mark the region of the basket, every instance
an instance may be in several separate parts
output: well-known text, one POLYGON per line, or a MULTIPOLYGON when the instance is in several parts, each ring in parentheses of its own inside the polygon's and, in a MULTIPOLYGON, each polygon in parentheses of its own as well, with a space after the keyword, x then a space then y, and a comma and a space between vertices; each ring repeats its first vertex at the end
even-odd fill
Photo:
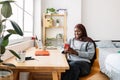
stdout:
POLYGON ((45 23, 45 27, 52 27, 53 25, 53 19, 51 18, 46 18, 45 21, 46 19, 45 23))
POLYGON ((0 80, 13 80, 13 73, 10 69, 0 68, 0 80))

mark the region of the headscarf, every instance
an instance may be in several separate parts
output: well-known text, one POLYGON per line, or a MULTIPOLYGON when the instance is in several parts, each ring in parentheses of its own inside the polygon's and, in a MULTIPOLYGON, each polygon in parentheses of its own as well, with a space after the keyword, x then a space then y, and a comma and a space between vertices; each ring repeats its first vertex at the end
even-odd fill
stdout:
POLYGON ((79 24, 78 24, 74 27, 80 29, 82 32, 82 37, 88 37, 87 34, 86 30, 84 26, 85 25, 79 24))
POLYGON ((93 58, 92 60, 91 58, 91 63, 93 63, 95 58, 96 58, 96 45, 92 38, 88 37, 87 32, 83 24, 78 24, 74 27, 80 29, 82 32, 81 41, 88 42, 93 42, 95 50, 95 54, 93 58))
POLYGON ((87 32, 83 24, 78 24, 74 27, 80 29, 82 33, 81 40, 86 42, 87 41, 93 42, 91 41, 93 41, 89 36, 88 38, 87 32))

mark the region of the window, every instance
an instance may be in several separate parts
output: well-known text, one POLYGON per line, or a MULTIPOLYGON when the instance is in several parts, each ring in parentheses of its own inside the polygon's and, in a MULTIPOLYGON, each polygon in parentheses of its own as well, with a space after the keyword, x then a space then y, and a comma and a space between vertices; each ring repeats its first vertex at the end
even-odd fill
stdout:
MULTIPOLYGON (((16 0, 16 2, 15 3, 11 3, 13 12, 13 15, 9 18, 12 20, 16 21, 24 33, 24 37, 25 37, 29 37, 33 35, 33 0, 16 0)), ((12 41, 16 39, 20 39, 23 38, 23 37, 14 35, 13 37, 13 34, 10 38, 11 41, 12 39, 12 41)), ((7 23, 5 24, 9 25, 11 24, 7 23)))

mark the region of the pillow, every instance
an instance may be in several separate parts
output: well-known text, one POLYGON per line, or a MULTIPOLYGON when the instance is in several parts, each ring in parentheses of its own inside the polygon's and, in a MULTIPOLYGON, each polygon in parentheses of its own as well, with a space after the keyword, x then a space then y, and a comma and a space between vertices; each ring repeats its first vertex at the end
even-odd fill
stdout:
POLYGON ((111 40, 102 40, 99 42, 97 42, 97 47, 100 48, 116 48, 114 44, 113 44, 111 40))
POLYGON ((113 44, 114 44, 116 48, 120 48, 120 42, 113 42, 113 44))

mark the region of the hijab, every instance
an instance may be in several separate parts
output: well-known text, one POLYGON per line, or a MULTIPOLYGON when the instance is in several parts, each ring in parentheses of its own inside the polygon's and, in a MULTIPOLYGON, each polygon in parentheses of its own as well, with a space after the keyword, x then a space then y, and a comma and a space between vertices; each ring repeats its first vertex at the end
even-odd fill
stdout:
MULTIPOLYGON (((91 58, 91 63, 95 62, 94 61, 95 58, 96 60, 96 45, 92 38, 88 37, 87 32, 84 25, 82 24, 78 24, 74 27, 80 29, 82 33, 81 39, 79 40, 86 42, 93 42, 95 50, 95 54, 93 58, 92 60, 91 58)), ((86 50, 87 50, 87 49, 86 48, 86 50)))

